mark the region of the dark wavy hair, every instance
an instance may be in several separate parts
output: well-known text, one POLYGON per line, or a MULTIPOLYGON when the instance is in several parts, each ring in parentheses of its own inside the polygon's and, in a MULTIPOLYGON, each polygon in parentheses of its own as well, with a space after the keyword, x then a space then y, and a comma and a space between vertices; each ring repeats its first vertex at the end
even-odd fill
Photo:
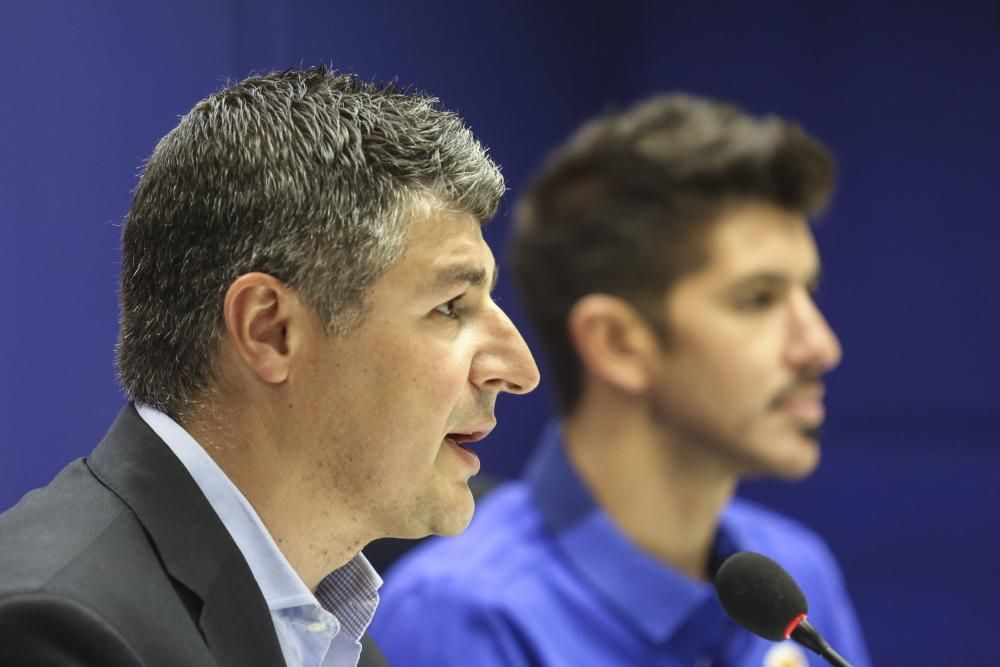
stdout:
POLYGON ((515 273, 526 308, 547 349, 561 412, 570 414, 580 397, 581 366, 567 331, 567 316, 576 302, 589 293, 607 293, 630 301, 668 341, 669 331, 654 307, 681 276, 700 269, 707 260, 704 241, 714 221, 731 205, 748 202, 767 202, 810 217, 822 210, 834 187, 835 162, 827 149, 798 126, 774 116, 755 118, 728 104, 681 94, 658 96, 624 112, 608 114, 586 124, 551 155, 517 205, 510 249, 515 273))

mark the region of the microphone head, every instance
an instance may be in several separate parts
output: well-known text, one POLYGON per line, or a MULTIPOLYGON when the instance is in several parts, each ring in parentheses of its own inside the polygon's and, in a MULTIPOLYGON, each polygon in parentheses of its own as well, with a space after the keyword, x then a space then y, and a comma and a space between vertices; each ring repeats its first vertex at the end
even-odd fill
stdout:
POLYGON ((763 555, 753 552, 739 552, 729 557, 719 569, 714 579, 715 588, 721 604, 728 615, 740 625, 760 636, 773 641, 784 641, 797 619, 808 611, 806 599, 799 587, 789 574, 777 563, 763 555))

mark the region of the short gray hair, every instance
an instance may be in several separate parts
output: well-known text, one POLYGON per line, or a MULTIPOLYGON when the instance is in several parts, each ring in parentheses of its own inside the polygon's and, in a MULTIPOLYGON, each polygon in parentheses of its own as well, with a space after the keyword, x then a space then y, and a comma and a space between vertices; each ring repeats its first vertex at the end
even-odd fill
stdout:
POLYGON ((238 276, 255 270, 275 276, 302 295, 318 314, 328 334, 345 334, 363 318, 367 293, 374 282, 403 254, 408 223, 417 210, 440 206, 463 211, 483 222, 494 216, 505 186, 498 168, 458 115, 441 109, 433 97, 340 74, 322 67, 252 76, 201 101, 157 145, 138 184, 122 235, 121 316, 117 361, 120 380, 130 398, 179 417, 209 388, 222 329, 225 291, 238 276))

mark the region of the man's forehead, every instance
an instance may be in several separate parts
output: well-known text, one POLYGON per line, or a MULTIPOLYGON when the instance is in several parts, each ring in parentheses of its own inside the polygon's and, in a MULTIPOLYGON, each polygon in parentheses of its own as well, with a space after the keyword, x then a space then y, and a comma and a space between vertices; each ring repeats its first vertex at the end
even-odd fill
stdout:
POLYGON ((442 291, 459 286, 472 286, 493 289, 500 274, 492 253, 482 236, 477 234, 475 238, 464 237, 454 237, 446 239, 435 245, 425 245, 411 256, 411 269, 415 287, 422 290, 442 291))
POLYGON ((434 215, 412 221, 408 231, 407 248, 398 268, 420 289, 439 289, 458 284, 475 285, 495 285, 497 271, 493 255, 482 234, 481 225, 471 215, 439 210, 434 215))
POLYGON ((434 290, 442 290, 459 285, 469 285, 475 287, 488 286, 490 292, 494 289, 499 278, 499 267, 493 263, 492 271, 488 271, 487 267, 483 261, 463 260, 457 260, 437 266, 432 276, 434 290))
POLYGON ((716 275, 721 278, 740 281, 754 277, 764 280, 809 280, 819 272, 819 256, 808 222, 802 217, 765 215, 758 214, 730 219, 717 224, 709 236, 706 249, 707 260, 703 273, 716 275))

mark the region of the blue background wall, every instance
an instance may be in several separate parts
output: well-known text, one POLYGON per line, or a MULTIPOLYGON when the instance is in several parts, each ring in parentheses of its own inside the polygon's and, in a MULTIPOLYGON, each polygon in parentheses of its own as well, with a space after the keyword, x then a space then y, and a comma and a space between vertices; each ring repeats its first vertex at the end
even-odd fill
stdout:
MULTIPOLYGON (((832 146, 842 166, 841 188, 819 234, 827 272, 822 301, 844 344, 845 363, 830 379, 830 418, 824 464, 817 476, 799 485, 752 483, 742 491, 808 522, 827 538, 843 565, 878 665, 996 665, 991 641, 1000 582, 991 562, 1000 541, 1000 459, 993 427, 1000 410, 995 381, 1000 376, 997 243, 1000 202, 1000 7, 995 0, 961 0, 922 8, 913 3, 842 3, 835 9, 801 3, 694 2, 509 0, 492 2, 322 2, 318 0, 174 0, 170 2, 9 3, 0 13, 0 286, 0 509, 13 504, 27 489, 43 484, 69 459, 89 452, 123 403, 113 371, 119 230, 142 159, 193 103, 232 79, 256 71, 322 62, 427 89, 463 114, 503 167, 515 195, 547 150, 590 114, 670 88, 734 99, 755 112, 775 112, 797 119, 832 146)), ((526 399, 501 401, 499 429, 483 449, 485 471, 515 475, 547 414, 544 390, 526 399)), ((502 260, 509 205, 487 233, 502 260)), ((509 282, 502 282, 497 298, 524 325, 509 282)))

